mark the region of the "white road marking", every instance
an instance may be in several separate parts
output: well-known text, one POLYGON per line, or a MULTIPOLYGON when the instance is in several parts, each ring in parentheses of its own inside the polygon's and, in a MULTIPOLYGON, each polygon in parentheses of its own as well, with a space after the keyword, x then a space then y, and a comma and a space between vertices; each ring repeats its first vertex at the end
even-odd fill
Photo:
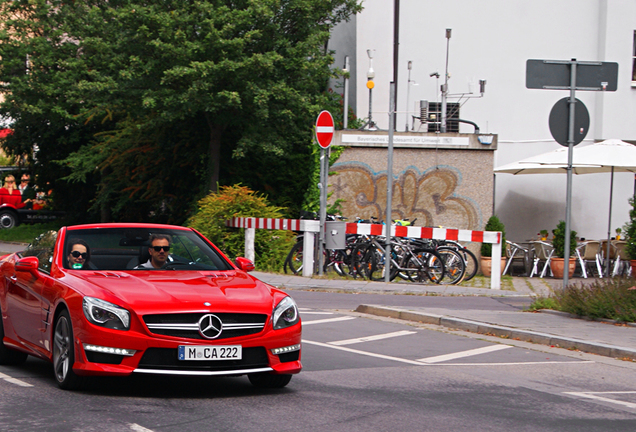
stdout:
POLYGON ((335 313, 330 312, 326 312, 310 311, 306 311, 300 310, 301 314, 304 315, 332 315, 335 313))
POLYGON ((306 340, 302 340, 303 343, 325 347, 338 350, 344 351, 367 356, 389 360, 420 366, 424 365, 423 363, 412 360, 404 359, 396 357, 379 354, 372 353, 344 347, 337 346, 325 343, 318 342, 306 340))
POLYGON ((632 403, 624 401, 616 400, 605 397, 599 396, 597 395, 606 394, 636 394, 636 391, 617 391, 615 392, 564 392, 564 394, 601 401, 621 405, 630 408, 636 409, 636 403, 632 403))
POLYGON ((24 387, 32 387, 34 386, 25 382, 2 373, 0 373, 0 379, 2 379, 13 384, 24 387))
POLYGON ((414 331, 398 331, 390 333, 369 336, 365 337, 329 342, 329 344, 338 346, 347 345, 365 342, 370 341, 374 341, 413 334, 417 333, 414 331))
POLYGON ((356 319, 356 317, 344 316, 342 317, 332 318, 319 320, 303 321, 302 324, 304 327, 305 325, 320 324, 334 322, 351 320, 356 319))
POLYGON ((419 359, 418 361, 429 364, 443 362, 456 359, 461 358, 478 355, 486 353, 493 352, 505 349, 512 348, 512 346, 508 345, 491 345, 485 347, 463 351, 449 354, 419 359))
POLYGON ((129 429, 136 432, 153 432, 152 430, 139 425, 135 423, 131 424, 129 424, 127 425, 131 428, 129 429))
POLYGON ((593 361, 583 361, 575 360, 573 361, 547 361, 525 362, 514 362, 492 363, 441 363, 425 364, 431 366, 441 366, 445 367, 460 366, 472 366, 470 367, 479 366, 512 366, 535 365, 558 364, 585 364, 596 363, 593 361))
POLYGON ((303 343, 339 350, 356 354, 378 358, 420 366, 440 366, 444 367, 449 366, 505 366, 532 365, 555 364, 579 364, 596 363, 593 361, 552 361, 530 362, 519 362, 497 363, 465 363, 447 364, 425 363, 421 361, 407 359, 391 356, 373 353, 326 343, 306 340, 302 340, 303 343))

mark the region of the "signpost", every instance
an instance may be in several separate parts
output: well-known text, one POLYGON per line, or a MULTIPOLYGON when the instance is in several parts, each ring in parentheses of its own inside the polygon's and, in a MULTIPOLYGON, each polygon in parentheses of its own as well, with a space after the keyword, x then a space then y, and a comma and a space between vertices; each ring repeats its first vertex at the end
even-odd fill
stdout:
POLYGON ((327 198, 327 190, 329 163, 329 148, 333 139, 334 133, 334 121, 330 111, 321 111, 317 117, 315 129, 316 139, 321 148, 320 163, 320 181, 319 185, 320 193, 320 229, 318 245, 319 268, 318 272, 321 277, 323 275, 324 259, 323 249, 324 244, 327 198))
POLYGON ((571 231, 570 226, 571 215, 572 173, 573 147, 581 141, 587 133, 589 126, 589 113, 583 104, 575 98, 575 90, 594 91, 617 91, 618 64, 611 62, 580 62, 575 59, 569 61, 555 60, 536 60, 528 59, 526 67, 526 88, 534 89, 570 90, 570 97, 563 99, 555 104, 550 115, 550 131, 557 142, 568 147, 567 183, 566 202, 566 225, 564 257, 565 261, 563 281, 563 288, 567 287, 569 276, 570 240, 571 231), (565 120, 564 109, 567 104, 567 130, 564 124, 565 120), (566 139, 562 133, 563 129, 567 131, 566 139), (574 132, 577 126, 579 133, 574 132))

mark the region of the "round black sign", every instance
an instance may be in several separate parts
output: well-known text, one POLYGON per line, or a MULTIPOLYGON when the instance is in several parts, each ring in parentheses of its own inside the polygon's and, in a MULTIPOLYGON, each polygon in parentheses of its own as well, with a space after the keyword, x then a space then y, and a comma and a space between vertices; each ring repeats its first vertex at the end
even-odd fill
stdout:
MULTIPOLYGON (((549 120, 549 127, 552 135, 557 142, 562 145, 568 147, 569 109, 569 97, 565 97, 556 102, 550 113, 549 120)), ((577 145, 584 139, 588 132, 590 121, 589 113, 585 105, 578 99, 576 99, 575 110, 573 145, 577 145)))

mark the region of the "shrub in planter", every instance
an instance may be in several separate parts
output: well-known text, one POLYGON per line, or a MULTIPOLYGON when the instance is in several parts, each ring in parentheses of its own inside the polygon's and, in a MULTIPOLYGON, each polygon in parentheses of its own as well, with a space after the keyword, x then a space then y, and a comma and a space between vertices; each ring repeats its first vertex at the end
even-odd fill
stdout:
POLYGON ((627 243, 626 247, 626 251, 628 255, 631 260, 636 260, 636 202, 632 197, 629 200, 631 207, 629 214, 630 217, 628 222, 623 228, 625 236, 625 240, 627 243))
MULTIPOLYGON (((553 239, 554 255, 559 258, 564 258, 565 252, 565 234, 566 232, 565 221, 559 221, 556 229, 552 230, 553 235, 553 239)), ((570 254, 572 257, 575 253, 575 250, 577 246, 576 235, 577 233, 571 229, 570 234, 570 254)))
MULTIPOLYGON (((565 236, 566 232, 565 221, 560 221, 557 225, 556 229, 552 230, 553 236, 554 257, 551 259, 550 265, 555 278, 562 278, 564 273, 565 244, 565 236)), ((570 256, 574 256, 577 245, 576 236, 576 232, 570 229, 570 256)), ((570 277, 572 276, 576 265, 576 261, 570 258, 569 263, 568 273, 570 277)))
MULTIPOLYGON (((498 231, 502 233, 502 247, 501 270, 503 272, 505 265, 505 236, 505 226, 495 214, 489 218, 483 231, 498 231)), ((482 243, 481 248, 481 258, 480 263, 482 274, 487 277, 491 275, 491 270, 492 244, 488 243, 482 243)))
MULTIPOLYGON (((499 219, 495 214, 489 218, 485 227, 483 231, 498 231, 502 232, 502 253, 505 246, 505 227, 503 223, 499 219)), ((488 243, 482 243, 481 248, 481 257, 492 257, 492 244, 488 243)))

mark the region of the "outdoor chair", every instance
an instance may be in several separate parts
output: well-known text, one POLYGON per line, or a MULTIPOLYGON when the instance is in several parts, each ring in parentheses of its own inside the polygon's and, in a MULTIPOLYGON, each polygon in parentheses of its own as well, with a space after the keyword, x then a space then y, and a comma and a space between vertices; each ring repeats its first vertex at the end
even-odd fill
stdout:
POLYGON ((549 243, 541 241, 534 241, 533 244, 534 253, 533 268, 530 277, 533 277, 534 275, 539 273, 539 268, 542 263, 542 269, 540 275, 542 279, 545 275, 547 270, 550 269, 550 275, 553 275, 550 266, 550 262, 554 252, 553 246, 549 243))
POLYGON ((514 262, 512 261, 521 261, 524 270, 523 273, 524 277, 527 273, 527 268, 526 264, 528 260, 528 256, 529 250, 515 243, 506 240, 506 251, 507 261, 506 265, 502 274, 506 274, 510 269, 510 274, 512 277, 512 269, 514 262))
POLYGON ((608 241, 603 239, 600 243, 600 255, 601 267, 603 268, 605 276, 610 276, 613 268, 614 262, 617 256, 617 249, 613 241, 610 242, 609 257, 609 267, 607 267, 607 263, 608 259, 607 257, 608 249, 608 241))
POLYGON ((621 275, 629 276, 631 273, 631 269, 630 260, 626 250, 627 242, 625 241, 615 241, 611 243, 616 249, 616 254, 613 267, 612 276, 616 276, 621 275))
POLYGON ((588 279, 588 275, 592 276, 595 268, 599 278, 603 278, 603 273, 600 252, 600 241, 586 241, 578 246, 576 249, 576 253, 577 259, 581 267, 583 277, 588 279))

